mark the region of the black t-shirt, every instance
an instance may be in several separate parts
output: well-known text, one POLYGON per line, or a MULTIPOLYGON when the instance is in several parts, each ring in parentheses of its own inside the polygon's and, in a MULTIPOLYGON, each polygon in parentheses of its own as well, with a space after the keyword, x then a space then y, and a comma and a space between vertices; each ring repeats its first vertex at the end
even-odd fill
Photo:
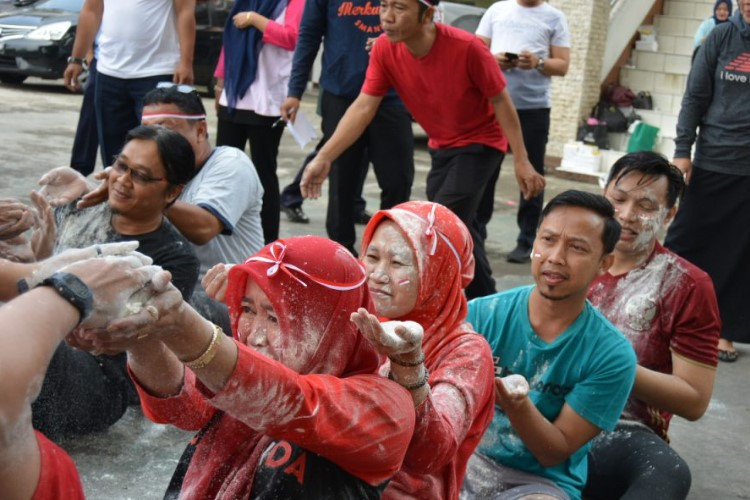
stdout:
POLYGON ((254 476, 250 498, 254 500, 284 500, 288 499, 311 500, 359 500, 380 499, 388 481, 374 486, 348 473, 332 462, 289 441, 279 440, 271 443, 262 455, 254 476))
POLYGON ((164 216, 161 226, 154 231, 139 235, 123 235, 116 232, 111 224, 112 211, 106 202, 93 207, 78 210, 73 203, 57 209, 55 213, 57 224, 57 237, 54 253, 59 253, 70 248, 82 248, 96 244, 124 241, 139 241, 138 251, 152 258, 154 265, 158 265, 172 274, 172 282, 181 292, 184 300, 189 301, 198 278, 200 264, 191 245, 171 223, 164 216))

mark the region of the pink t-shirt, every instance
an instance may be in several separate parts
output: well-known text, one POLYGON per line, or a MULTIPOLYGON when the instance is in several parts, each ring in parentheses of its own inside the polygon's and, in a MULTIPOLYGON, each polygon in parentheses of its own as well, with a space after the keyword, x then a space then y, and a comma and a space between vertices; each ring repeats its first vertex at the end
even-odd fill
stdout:
MULTIPOLYGON (((631 343, 637 355, 638 364, 654 371, 672 374, 672 353, 698 364, 713 367, 717 366, 717 347, 721 326, 718 306, 712 282, 706 273, 657 243, 652 255, 642 266, 627 273, 616 276, 607 273, 595 279, 589 289, 588 298, 625 336, 631 343)), ((622 418, 639 421, 652 428, 657 434, 666 440, 671 414, 652 407, 639 400, 631 397, 625 407, 622 418)))
POLYGON ((436 36, 432 47, 425 56, 418 58, 412 55, 404 43, 390 43, 385 34, 379 37, 372 51, 362 92, 374 96, 384 96, 392 86, 404 102, 416 121, 422 126, 429 136, 429 147, 436 149, 456 148, 473 144, 484 144, 504 152, 507 148, 507 140, 500 127, 489 99, 498 95, 505 89, 506 81, 497 63, 486 46, 476 36, 443 24, 436 23, 436 36))

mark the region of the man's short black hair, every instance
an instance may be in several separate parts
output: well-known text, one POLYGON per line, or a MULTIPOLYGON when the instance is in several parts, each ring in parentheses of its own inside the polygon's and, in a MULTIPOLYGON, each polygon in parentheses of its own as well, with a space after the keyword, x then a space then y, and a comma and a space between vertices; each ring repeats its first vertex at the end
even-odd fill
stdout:
POLYGON ((615 213, 614 208, 610 202, 603 196, 578 190, 568 190, 559 194, 550 200, 544 208, 541 215, 538 227, 540 226, 545 217, 556 209, 564 207, 580 207, 591 211, 601 216, 604 220, 604 229, 602 235, 602 241, 605 255, 612 252, 620 237, 621 227, 619 223, 614 217, 615 213))
POLYGON ((668 161, 666 157, 658 153, 649 151, 641 151, 627 154, 616 161, 611 168, 606 185, 618 182, 629 173, 636 172, 643 174, 643 178, 639 183, 647 183, 662 176, 666 177, 668 182, 667 197, 667 208, 671 209, 682 196, 685 188, 685 181, 682 172, 675 166, 668 161))
POLYGON ((178 186, 186 184, 193 176, 195 172, 195 156, 191 144, 180 134, 161 126, 138 126, 128 132, 125 142, 126 144, 132 140, 140 140, 153 141, 156 145, 160 160, 164 168, 168 183, 172 186, 178 186))
POLYGON ((147 93, 144 97, 144 105, 173 104, 177 106, 183 113, 194 115, 205 115, 206 111, 201 98, 197 91, 184 92, 179 90, 179 86, 176 85, 171 87, 156 88, 147 93))

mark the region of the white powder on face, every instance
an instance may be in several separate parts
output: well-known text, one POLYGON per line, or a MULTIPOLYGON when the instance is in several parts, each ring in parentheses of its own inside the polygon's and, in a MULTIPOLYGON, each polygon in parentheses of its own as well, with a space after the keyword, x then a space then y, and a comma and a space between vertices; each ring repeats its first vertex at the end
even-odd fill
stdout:
POLYGON ((668 211, 666 207, 662 207, 656 215, 637 215, 641 225, 641 229, 633 244, 633 248, 636 250, 644 250, 654 238, 657 232, 663 225, 667 215, 668 211))
POLYGON ((529 385, 526 379, 522 375, 515 374, 504 377, 501 379, 505 387, 509 394, 516 396, 528 396, 529 390, 529 385))

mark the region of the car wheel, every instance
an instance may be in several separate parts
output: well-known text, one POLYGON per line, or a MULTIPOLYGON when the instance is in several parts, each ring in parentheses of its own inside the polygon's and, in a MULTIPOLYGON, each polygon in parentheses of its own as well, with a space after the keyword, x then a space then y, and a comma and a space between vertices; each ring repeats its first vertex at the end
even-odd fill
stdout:
POLYGON ((8 84, 20 84, 27 79, 27 75, 20 75, 0 74, 0 82, 8 84))

